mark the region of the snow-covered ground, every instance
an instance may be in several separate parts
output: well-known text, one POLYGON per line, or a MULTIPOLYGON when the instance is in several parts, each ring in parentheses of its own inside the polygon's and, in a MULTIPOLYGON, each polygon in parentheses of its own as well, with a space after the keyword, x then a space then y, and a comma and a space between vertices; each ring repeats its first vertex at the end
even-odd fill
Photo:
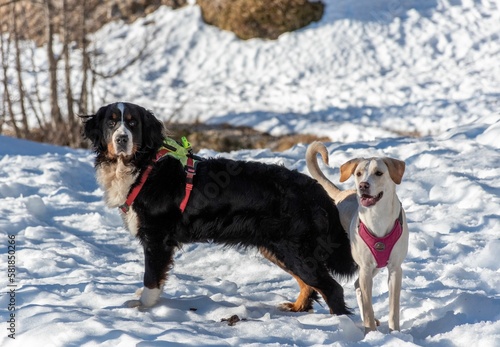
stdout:
MULTIPOLYGON (((329 143, 333 170, 323 167, 332 179, 338 178, 340 164, 352 157, 384 154, 405 160, 407 164, 405 178, 398 191, 408 216, 411 233, 409 254, 405 263, 402 296, 402 332, 389 334, 387 325, 388 297, 385 269, 377 278, 374 289, 374 307, 382 322, 380 332, 363 335, 359 313, 351 317, 330 316, 324 305, 315 305, 315 313, 290 314, 276 310, 278 304, 295 298, 299 288, 291 277, 252 250, 223 249, 215 245, 187 245, 175 256, 176 263, 159 304, 146 311, 128 308, 124 304, 141 285, 143 269, 142 248, 123 228, 117 211, 105 208, 102 201, 102 192, 95 183, 91 155, 88 151, 59 148, 0 137, 0 229, 2 233, 2 249, 7 249, 8 235, 14 235, 16 248, 16 300, 16 344, 26 346, 38 344, 45 346, 138 346, 165 345, 262 345, 289 346, 335 345, 339 346, 418 345, 443 346, 498 346, 500 342, 500 280, 498 262, 500 219, 500 151, 489 140, 500 138, 500 122, 491 125, 480 123, 447 132, 439 136, 420 139, 395 138, 349 144, 329 143), (230 326, 220 321, 235 314, 247 320, 230 326)), ((304 158, 306 146, 299 145, 283 153, 274 153, 267 150, 240 151, 221 155, 236 159, 278 162, 307 174, 304 158)), ((0 304, 3 319, 7 318, 10 297, 3 288, 0 304)), ((347 302, 352 306, 357 306, 351 281, 344 284, 347 302)), ((3 328, 2 346, 14 344, 3 328)), ((211 150, 201 150, 200 155, 215 155, 211 150)), ((3 265, 3 281, 8 277, 3 265)))
MULTIPOLYGON (((125 100, 148 106, 161 118, 181 121, 198 120, 248 125, 277 134, 292 132, 317 133, 330 136, 331 168, 321 167, 333 181, 338 181, 340 164, 356 156, 386 155, 405 160, 408 167, 398 193, 406 210, 410 229, 410 249, 405 263, 401 304, 402 332, 388 333, 388 296, 385 270, 375 279, 374 306, 383 326, 364 337, 352 281, 343 283, 348 304, 356 309, 354 316, 330 316, 324 305, 315 304, 315 312, 295 314, 278 311, 276 305, 295 298, 298 290, 295 280, 252 250, 245 251, 204 244, 187 245, 177 253, 174 266, 159 304, 144 312, 124 306, 142 284, 143 263, 141 246, 124 229, 117 211, 105 208, 94 175, 92 153, 0 137, 0 245, 1 253, 0 340, 1 346, 173 346, 177 345, 292 346, 493 346, 500 346, 500 281, 498 261, 500 222, 500 1, 489 0, 434 1, 328 0, 324 20, 274 41, 239 41, 232 34, 202 24, 197 7, 188 7, 174 12, 166 7, 131 25, 111 23, 95 35, 103 57, 98 68, 104 73, 123 63, 149 38, 148 55, 121 76, 97 84, 94 96, 103 103, 125 100), (15 243, 15 264, 8 268, 9 242, 15 243), (231 327, 221 320, 235 314, 244 320, 231 327), (400 134, 419 132, 423 137, 411 139, 400 134), (9 288, 9 274, 15 274, 15 280, 9 288), (15 331, 15 340, 9 338, 11 325, 15 331)), ((278 163, 307 174, 304 144, 279 154, 260 149, 218 154, 208 149, 199 149, 199 155, 278 163)), ((348 189, 351 180, 341 186, 348 189)))

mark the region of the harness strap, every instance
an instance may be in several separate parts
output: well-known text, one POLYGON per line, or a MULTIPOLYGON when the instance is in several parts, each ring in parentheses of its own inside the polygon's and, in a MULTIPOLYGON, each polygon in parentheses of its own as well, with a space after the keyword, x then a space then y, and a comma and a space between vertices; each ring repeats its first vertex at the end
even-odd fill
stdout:
POLYGON ((127 197, 127 199, 125 203, 119 206, 120 209, 125 213, 129 212, 130 207, 141 190, 149 175, 153 167, 152 165, 148 165, 142 174, 141 178, 139 182, 132 190, 127 197))
POLYGON ((155 163, 164 156, 168 153, 168 149, 162 147, 157 153, 156 157, 153 161, 153 164, 148 165, 142 174, 139 182, 130 192, 125 203, 118 207, 125 213, 129 212, 130 207, 138 195, 147 179, 149 175, 153 168, 153 165, 155 163))
POLYGON ((194 161, 192 157, 188 157, 187 159, 186 168, 186 188, 185 195, 180 205, 180 209, 183 214, 189 199, 191 192, 193 188, 193 178, 196 173, 194 163, 194 161))
MULTIPOLYGON (((179 154, 171 155, 178 149, 165 142, 165 146, 159 149, 153 163, 149 165, 144 169, 139 182, 130 192, 124 204, 119 206, 123 213, 127 213, 130 209, 131 206, 142 189, 149 176, 155 163, 166 155, 170 155, 183 163, 179 154)), ((186 174, 186 193, 180 205, 181 212, 184 212, 188 202, 193 186, 193 178, 196 173, 195 166, 195 160, 190 156, 185 156, 186 160, 185 166, 186 174)))
POLYGON ((382 268, 387 266, 393 247, 402 235, 403 213, 402 206, 400 212, 400 213, 394 224, 393 229, 385 236, 380 238, 373 235, 366 227, 360 219, 359 224, 358 230, 360 236, 368 247, 373 255, 377 263, 377 268, 382 268))

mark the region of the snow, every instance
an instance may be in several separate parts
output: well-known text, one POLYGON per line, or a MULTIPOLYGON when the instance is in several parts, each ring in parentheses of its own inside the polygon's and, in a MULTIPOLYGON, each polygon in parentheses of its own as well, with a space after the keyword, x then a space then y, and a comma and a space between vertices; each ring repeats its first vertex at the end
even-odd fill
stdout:
MULTIPOLYGON (((192 6, 176 11, 164 8, 133 24, 111 23, 94 35, 102 58, 98 67, 101 72, 113 72, 149 39, 146 56, 122 75, 97 83, 94 94, 103 104, 125 99, 151 108, 160 118, 187 121, 197 120, 250 126, 276 134, 303 132, 329 136, 330 167, 320 165, 328 177, 338 183, 340 165, 353 157, 387 155, 406 161, 407 169, 398 193, 406 211, 410 230, 410 249, 403 267, 404 274, 401 298, 401 332, 388 332, 388 294, 386 269, 377 276, 374 286, 374 309, 382 324, 379 330, 364 337, 352 280, 342 282, 348 304, 356 310, 354 316, 331 316, 323 304, 315 304, 315 313, 288 313, 277 310, 278 304, 294 299, 299 289, 292 277, 262 258, 258 252, 203 244, 186 245, 179 251, 158 305, 143 311, 125 306, 142 285, 143 261, 141 246, 123 227, 118 212, 105 207, 95 178, 92 152, 39 144, 0 136, 0 220, 2 259, 7 259, 9 239, 16 238, 15 340, 9 338, 10 301, 7 266, 2 266, 0 308, 2 323, 1 346, 157 346, 161 345, 252 346, 500 346, 500 281, 498 261, 500 218, 500 118, 498 107, 500 92, 500 2, 491 0, 465 1, 336 1, 328 1, 324 20, 294 33, 284 34, 276 41, 252 40, 241 42, 232 34, 201 24, 198 7, 192 6), (244 319, 232 326, 220 320, 234 315, 244 319), (413 131, 423 135, 417 139, 403 136, 413 131)), ((198 148, 198 155, 276 163, 308 174, 304 160, 306 145, 298 145, 280 154, 265 150, 242 150, 224 154, 198 148)), ((38 54, 39 65, 44 66, 43 54, 38 54)), ((340 185, 350 189, 351 180, 340 185)))

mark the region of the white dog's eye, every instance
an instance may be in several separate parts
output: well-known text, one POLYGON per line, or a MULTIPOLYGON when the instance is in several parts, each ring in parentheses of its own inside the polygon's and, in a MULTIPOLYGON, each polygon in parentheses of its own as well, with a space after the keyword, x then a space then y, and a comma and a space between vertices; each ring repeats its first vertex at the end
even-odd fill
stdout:
POLYGON ((356 175, 358 177, 359 177, 363 174, 361 172, 357 172, 356 175))
POLYGON ((377 176, 381 176, 384 174, 382 173, 384 172, 378 171, 374 174, 377 176))

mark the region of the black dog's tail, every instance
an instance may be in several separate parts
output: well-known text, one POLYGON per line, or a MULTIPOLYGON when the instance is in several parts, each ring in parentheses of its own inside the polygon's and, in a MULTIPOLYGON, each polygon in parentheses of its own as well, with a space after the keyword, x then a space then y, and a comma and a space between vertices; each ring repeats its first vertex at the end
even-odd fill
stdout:
POLYGON ((321 197, 317 200, 321 206, 314 215, 314 222, 319 234, 317 234, 316 247, 314 250, 314 257, 320 260, 327 270, 338 277, 345 279, 351 278, 357 270, 357 266, 352 256, 350 241, 347 234, 341 225, 339 213, 333 202, 321 187, 321 191, 316 196, 321 197))
POLYGON ((332 241, 328 243, 329 248, 328 256, 325 261, 326 267, 335 275, 344 279, 348 279, 352 277, 357 270, 357 265, 352 257, 350 243, 348 236, 343 229, 335 232, 335 236, 332 241))

